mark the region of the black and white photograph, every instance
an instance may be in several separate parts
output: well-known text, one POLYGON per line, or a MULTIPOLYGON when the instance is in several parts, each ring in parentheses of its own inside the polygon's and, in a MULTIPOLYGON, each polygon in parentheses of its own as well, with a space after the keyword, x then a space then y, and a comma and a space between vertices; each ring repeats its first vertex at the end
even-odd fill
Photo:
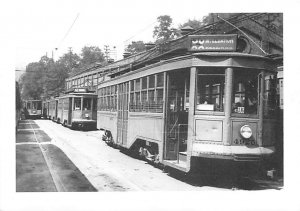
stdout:
MULTIPOLYGON (((3 74, 4 81, 1 112, 1 127, 4 131, 1 150, 0 210, 159 210, 299 210, 300 204, 296 199, 298 183, 292 179, 299 178, 299 155, 292 156, 299 147, 297 140, 297 115, 285 122, 292 106, 297 111, 297 81, 289 82, 289 78, 297 78, 299 73, 293 74, 290 60, 298 60, 285 50, 291 42, 286 42, 288 23, 295 9, 282 7, 283 3, 268 1, 240 1, 235 9, 237 1, 222 2, 189 0, 183 1, 90 0, 84 1, 39 1, 31 0, 9 5, 14 14, 3 13, 3 18, 14 17, 11 25, 6 23, 13 36, 1 35, 9 47, 13 63, 9 75, 3 74), (290 93, 295 99, 288 99, 290 93)), ((300 5, 292 1, 291 7, 300 5)))

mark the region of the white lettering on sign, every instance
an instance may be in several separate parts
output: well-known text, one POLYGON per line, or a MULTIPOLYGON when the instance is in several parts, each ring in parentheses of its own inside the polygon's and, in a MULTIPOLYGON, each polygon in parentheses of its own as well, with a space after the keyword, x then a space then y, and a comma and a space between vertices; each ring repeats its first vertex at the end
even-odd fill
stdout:
POLYGON ((230 36, 224 36, 218 35, 220 36, 203 36, 191 37, 190 42, 190 50, 197 51, 235 51, 236 49, 236 37, 230 36))

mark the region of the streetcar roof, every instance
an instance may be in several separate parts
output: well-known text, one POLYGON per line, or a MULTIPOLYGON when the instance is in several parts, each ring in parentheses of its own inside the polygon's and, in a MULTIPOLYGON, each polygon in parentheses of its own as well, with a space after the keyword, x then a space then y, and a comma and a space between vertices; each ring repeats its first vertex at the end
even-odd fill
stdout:
POLYGON ((36 102, 41 101, 43 100, 24 100, 24 102, 36 102))
POLYGON ((119 76, 100 83, 99 86, 115 81, 121 81, 130 80, 161 72, 168 71, 185 68, 196 67, 230 67, 235 68, 258 69, 271 71, 275 71, 275 64, 274 59, 265 56, 249 54, 234 52, 199 52, 191 54, 182 56, 175 57, 170 59, 162 60, 158 62, 149 65, 126 73, 119 76))
POLYGON ((97 97, 97 94, 93 93, 68 93, 68 94, 57 97, 57 99, 71 97, 78 97, 82 96, 87 97, 97 97))

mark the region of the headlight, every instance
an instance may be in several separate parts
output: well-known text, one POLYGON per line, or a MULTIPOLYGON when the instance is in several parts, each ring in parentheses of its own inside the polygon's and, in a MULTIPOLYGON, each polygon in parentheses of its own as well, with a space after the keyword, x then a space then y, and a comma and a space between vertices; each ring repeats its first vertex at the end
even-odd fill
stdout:
POLYGON ((252 135, 252 131, 249 125, 245 125, 243 126, 242 126, 240 130, 240 135, 241 133, 242 137, 247 139, 251 137, 252 135))

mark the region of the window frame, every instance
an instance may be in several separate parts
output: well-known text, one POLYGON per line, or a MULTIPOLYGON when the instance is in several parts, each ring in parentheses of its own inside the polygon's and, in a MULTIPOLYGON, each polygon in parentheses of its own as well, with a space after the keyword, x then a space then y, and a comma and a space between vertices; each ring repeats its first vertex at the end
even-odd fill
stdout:
MULTIPOLYGON (((204 69, 205 70, 201 69, 198 68, 196 72, 196 76, 195 97, 195 101, 194 99, 195 104, 194 109, 195 115, 210 115, 221 116, 225 116, 225 100, 226 102, 225 95, 226 97, 225 91, 226 93, 225 87, 226 87, 225 83, 226 79, 226 68, 222 69, 208 70, 212 68, 204 69), (200 97, 198 85, 199 81, 199 76, 202 76, 200 75, 207 76, 224 76, 224 82, 221 86, 220 84, 220 89, 221 89, 218 95, 219 95, 220 100, 218 101, 221 101, 223 105, 222 106, 223 110, 222 111, 218 111, 212 110, 214 111, 208 110, 197 110, 197 105, 199 105, 197 101, 198 101, 198 97, 200 97), (224 102, 222 102, 223 98, 224 96, 224 102), (211 73, 214 71, 216 73, 211 73), (203 71, 202 73, 200 72, 203 71), (220 71, 221 73, 218 72, 220 71), (222 89, 223 87, 223 91, 222 89)), ((212 82, 209 83, 211 91, 212 92, 212 88, 213 84, 212 82)), ((208 95, 207 94, 205 89, 204 92, 204 96, 208 95)), ((211 92, 210 96, 214 95, 212 93, 211 92)))

